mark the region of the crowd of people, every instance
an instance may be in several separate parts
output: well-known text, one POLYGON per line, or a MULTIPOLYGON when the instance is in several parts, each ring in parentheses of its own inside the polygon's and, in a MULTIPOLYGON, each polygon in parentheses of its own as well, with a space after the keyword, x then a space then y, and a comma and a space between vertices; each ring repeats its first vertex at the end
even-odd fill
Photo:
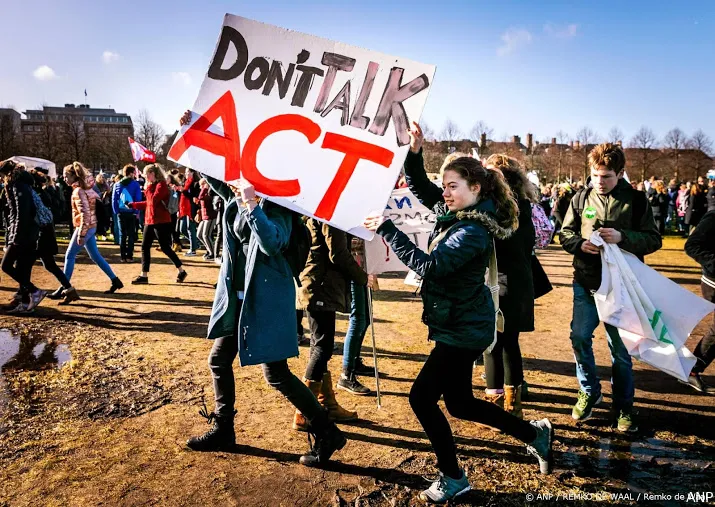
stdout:
MULTIPOLYGON (((360 396, 371 392, 357 377, 379 374, 359 357, 370 318, 369 292, 377 287, 377 277, 366 272, 364 242, 340 230, 257 197, 254 187, 245 180, 229 184, 187 168, 184 174, 151 163, 141 172, 131 164, 111 180, 102 174, 95 180, 79 161, 65 167, 58 185, 45 172, 6 161, 0 165, 6 214, 6 248, 1 267, 18 285, 7 313, 31 313, 47 295, 69 305, 81 296, 71 282, 76 257, 82 246, 110 281, 109 294, 125 287, 97 248, 97 237, 112 232, 123 262, 133 263, 139 228, 143 228, 140 272, 131 284, 148 284, 154 240, 177 269, 177 284, 188 277, 178 253, 183 251, 181 235, 189 245, 184 257, 193 257, 203 247, 205 260, 221 264, 207 335, 214 342, 207 361, 214 387, 215 408, 201 412, 212 427, 205 433, 188 439, 187 447, 199 451, 227 450, 235 446, 235 384, 232 366, 237 356, 241 366, 262 365, 265 380, 295 407, 292 428, 309 434, 309 451, 299 459, 306 466, 323 466, 348 440, 336 424, 357 419, 359 414, 341 405, 333 388, 360 396), (337 312, 350 314, 340 377, 335 384, 328 366, 333 354, 337 312), (310 355, 302 380, 292 373, 286 359, 297 356, 304 316, 310 327, 310 355), (71 237, 62 270, 53 260, 58 251, 54 221, 70 214, 71 237), (50 294, 32 284, 32 268, 38 258, 61 286, 50 294)), ((426 252, 383 215, 367 216, 363 225, 384 239, 398 258, 421 278, 422 320, 435 344, 410 390, 409 403, 436 453, 439 478, 419 495, 427 502, 443 503, 471 489, 465 471, 460 467, 450 424, 438 404, 441 398, 452 417, 482 424, 522 442, 546 475, 552 470, 554 430, 548 418, 526 421, 522 412, 526 394, 519 337, 535 330, 534 301, 552 288, 534 252, 540 231, 539 216, 550 216, 559 232, 559 244, 574 257, 573 310, 570 336, 579 388, 571 416, 577 423, 589 419, 603 398, 593 353, 593 333, 600 323, 592 293, 601 284, 601 250, 588 240, 597 229, 602 239, 642 258, 659 249, 667 226, 689 235, 686 251, 703 266, 703 296, 712 301, 715 288, 715 181, 665 185, 657 177, 636 186, 624 180, 625 154, 618 144, 603 143, 589 153, 590 177, 585 185, 545 185, 538 191, 516 159, 496 154, 483 161, 458 153, 450 154, 440 171, 441 183, 436 185, 424 171, 422 129, 415 123, 410 131, 410 148, 404 164, 404 183, 437 217, 426 252), (482 397, 475 397, 472 388, 473 365, 483 357, 487 387, 482 397), (488 271, 495 277, 493 287, 484 282, 488 271)), ((612 358, 613 426, 618 432, 637 432, 631 359, 615 327, 604 326, 612 358)), ((697 364, 688 383, 700 392, 713 392, 699 376, 715 357, 715 322, 696 349, 697 364)), ((189 112, 180 121, 189 123, 189 112)))
MULTIPOLYGON (((671 178, 666 186, 664 178, 654 176, 642 182, 630 182, 633 189, 644 192, 648 199, 659 234, 663 236, 668 232, 686 237, 695 229, 707 212, 715 210, 715 170, 709 170, 706 176, 699 176, 696 181, 679 181, 671 178)), ((576 192, 589 184, 580 181, 575 183, 548 184, 542 185, 540 203, 552 220, 556 228, 560 230, 571 199, 576 192)))

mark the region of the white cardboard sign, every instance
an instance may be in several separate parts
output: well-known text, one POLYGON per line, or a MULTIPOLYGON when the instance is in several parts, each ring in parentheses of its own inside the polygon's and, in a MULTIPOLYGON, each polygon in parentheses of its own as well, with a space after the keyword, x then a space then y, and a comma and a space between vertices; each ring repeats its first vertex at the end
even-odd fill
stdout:
MULTIPOLYGON (((393 191, 385 208, 384 216, 390 218, 399 230, 407 234, 414 243, 423 251, 427 251, 429 235, 434 228, 436 218, 433 212, 427 208, 406 188, 401 188, 393 191)), ((372 240, 365 243, 366 255, 366 266, 368 274, 379 274, 385 272, 408 272, 409 268, 401 262, 381 236, 375 236, 372 240)))
POLYGON ((366 239, 373 235, 361 226, 366 216, 383 209, 398 176, 409 146, 408 125, 420 118, 436 67, 292 31, 227 14, 209 69, 194 105, 191 124, 183 127, 169 152, 169 159, 224 181, 233 181, 242 176, 253 184, 259 194, 281 205, 366 239))

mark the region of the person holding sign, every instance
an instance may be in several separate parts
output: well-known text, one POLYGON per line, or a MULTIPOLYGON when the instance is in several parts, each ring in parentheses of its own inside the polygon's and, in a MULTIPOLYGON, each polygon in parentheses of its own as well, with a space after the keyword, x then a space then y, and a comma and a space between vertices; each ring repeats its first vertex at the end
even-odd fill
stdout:
MULTIPOLYGON (((346 313, 350 307, 350 282, 353 281, 361 286, 368 285, 368 276, 352 256, 350 245, 352 240, 347 233, 310 217, 306 224, 311 235, 311 246, 305 268, 300 275, 299 305, 306 312, 311 332, 310 358, 305 373, 304 382, 328 411, 329 417, 335 421, 352 421, 358 418, 357 412, 347 410, 338 404, 333 388, 331 374, 328 370, 328 362, 332 356, 335 337, 336 312, 346 313)), ((308 422, 301 412, 297 411, 294 418, 293 428, 299 431, 305 431, 308 427, 308 422)))
MULTIPOLYGON (((187 447, 199 451, 231 450, 235 445, 234 417, 235 387, 232 364, 237 355, 242 366, 261 364, 266 381, 285 396, 305 417, 309 423, 308 431, 316 440, 310 443, 310 451, 300 458, 300 463, 307 466, 319 466, 325 464, 336 450, 342 449, 347 441, 345 435, 328 419, 328 415, 309 388, 290 371, 286 358, 298 356, 295 322, 295 286, 292 271, 285 254, 292 232, 293 212, 266 200, 258 203, 254 186, 242 179, 236 188, 206 175, 211 188, 224 199, 222 261, 208 329, 208 338, 215 340, 208 360, 213 380, 216 410, 209 414, 205 408, 200 412, 213 426, 207 433, 187 440, 187 447)), ((182 124, 190 120, 190 111, 181 120, 182 124)))
POLYGON ((534 287, 531 256, 535 243, 535 231, 532 219, 531 203, 538 200, 536 188, 527 178, 526 174, 516 159, 505 155, 493 154, 486 161, 487 170, 494 169, 502 173, 519 205, 519 224, 517 230, 508 239, 496 239, 495 244, 497 263, 499 271, 499 290, 500 294, 499 307, 504 316, 505 326, 503 332, 498 332, 496 344, 491 352, 485 353, 484 358, 487 385, 486 396, 487 400, 503 405, 503 409, 523 419, 521 403, 523 376, 523 369, 519 338, 521 332, 534 332, 534 287))
POLYGON ((409 397, 410 404, 427 435, 437 456, 439 478, 419 496, 427 502, 443 503, 471 489, 465 473, 458 464, 453 436, 448 421, 437 404, 442 396, 451 416, 497 428, 527 444, 527 451, 538 459, 542 474, 551 471, 553 430, 548 419, 526 422, 483 400, 475 399, 472 393, 472 364, 493 343, 495 335, 495 308, 490 291, 485 284, 485 274, 493 253, 494 238, 504 239, 512 235, 518 224, 518 207, 501 172, 485 169, 477 159, 463 156, 450 162, 443 170, 443 191, 429 180, 424 169, 421 148, 424 136, 416 122, 410 133, 410 147, 405 164, 406 178, 412 192, 429 208, 433 208, 438 218, 430 239, 428 252, 422 251, 383 214, 367 217, 364 227, 376 232, 386 240, 399 259, 422 278, 423 320, 428 327, 430 340, 437 342, 413 385, 409 397))

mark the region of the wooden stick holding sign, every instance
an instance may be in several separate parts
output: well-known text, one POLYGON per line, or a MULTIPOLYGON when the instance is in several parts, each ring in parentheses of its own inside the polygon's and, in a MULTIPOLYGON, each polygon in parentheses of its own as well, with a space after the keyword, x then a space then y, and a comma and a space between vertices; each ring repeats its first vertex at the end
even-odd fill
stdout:
POLYGON ((373 355, 375 375, 376 385, 377 408, 380 409, 381 407, 381 399, 379 379, 379 373, 377 357, 376 350, 376 343, 374 326, 373 307, 373 293, 372 288, 368 288, 368 297, 370 321, 371 333, 372 337, 373 355))

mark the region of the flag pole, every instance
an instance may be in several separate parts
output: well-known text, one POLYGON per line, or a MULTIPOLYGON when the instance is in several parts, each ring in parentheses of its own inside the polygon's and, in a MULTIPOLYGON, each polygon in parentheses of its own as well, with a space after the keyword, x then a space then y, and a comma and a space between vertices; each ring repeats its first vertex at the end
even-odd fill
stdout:
POLYGON ((372 289, 368 287, 368 297, 371 333, 372 337, 373 355, 376 385, 377 404, 377 408, 380 409, 381 407, 381 399, 379 379, 379 373, 376 350, 376 346, 374 326, 373 309, 373 304, 372 289))

